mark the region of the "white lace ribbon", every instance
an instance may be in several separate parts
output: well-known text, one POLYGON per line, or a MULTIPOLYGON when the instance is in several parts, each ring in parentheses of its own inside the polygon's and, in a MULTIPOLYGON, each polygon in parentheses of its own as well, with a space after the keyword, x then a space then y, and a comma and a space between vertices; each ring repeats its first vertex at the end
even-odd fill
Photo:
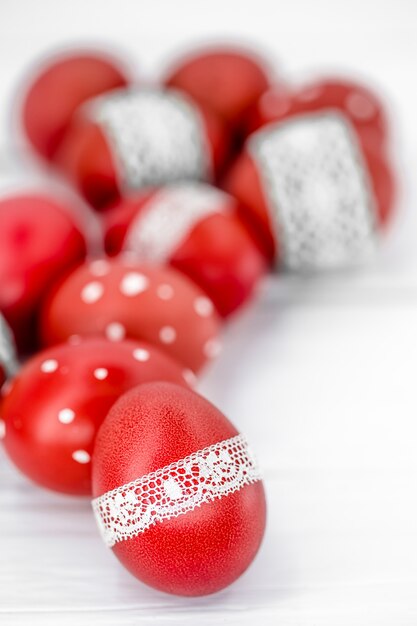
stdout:
POLYGON ((12 334, 10 329, 2 315, 0 315, 0 363, 8 376, 14 375, 18 366, 12 334))
POLYGON ((174 90, 165 91, 147 88, 120 90, 94 100, 90 106, 93 119, 100 125, 112 148, 117 173, 122 188, 127 191, 143 188, 147 186, 157 186, 180 180, 205 180, 210 177, 211 171, 210 152, 204 127, 200 114, 196 107, 183 96, 174 90))
POLYGON ((92 504, 98 525, 105 543, 111 547, 116 543, 136 536, 155 524, 189 512, 203 504, 228 495, 241 489, 246 485, 254 483, 261 479, 260 472, 251 450, 244 436, 240 434, 232 438, 220 442, 198 451, 176 462, 115 489, 93 500, 92 504))
POLYGON ((303 114, 269 126, 253 135, 249 142, 249 150, 258 164, 270 212, 272 224, 279 242, 282 261, 288 268, 298 270, 315 270, 337 268, 361 263, 374 250, 376 235, 376 220, 375 201, 367 170, 355 132, 350 123, 342 114, 336 111, 328 111, 323 113, 303 114))
POLYGON ((178 183, 161 189, 151 198, 141 210, 128 229, 124 249, 134 252, 138 260, 159 263, 166 262, 177 248, 184 242, 191 231, 198 223, 213 214, 225 211, 227 207, 231 207, 231 199, 227 194, 207 184, 199 183, 178 183))

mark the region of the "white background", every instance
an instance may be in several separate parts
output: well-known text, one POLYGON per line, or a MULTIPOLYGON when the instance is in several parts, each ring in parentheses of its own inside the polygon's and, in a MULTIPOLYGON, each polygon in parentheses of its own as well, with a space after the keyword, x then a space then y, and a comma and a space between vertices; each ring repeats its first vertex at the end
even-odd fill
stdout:
MULTIPOLYGON (((3 148, 10 140, 10 101, 21 78, 37 55, 46 53, 51 46, 90 41, 127 51, 141 76, 152 76, 172 60, 177 50, 210 39, 241 41, 261 47, 285 74, 299 80, 310 72, 341 71, 366 76, 387 95, 396 132, 395 151, 402 187, 398 217, 377 259, 365 271, 310 281, 278 277, 267 280, 256 303, 227 329, 224 354, 203 380, 200 388, 249 436, 264 467, 269 506, 269 524, 261 552, 249 571, 234 586, 215 596, 193 600, 170 597, 147 588, 128 575, 100 542, 87 502, 57 496, 35 488, 13 470, 0 450, 0 624, 112 624, 278 624, 282 626, 388 626, 417 625, 417 215, 416 198, 417 156, 417 2, 413 0, 302 0, 272 1, 196 0, 131 0, 0 0, 0 137, 3 148)), ((0 175, 7 179, 8 151, 1 151, 0 175)))

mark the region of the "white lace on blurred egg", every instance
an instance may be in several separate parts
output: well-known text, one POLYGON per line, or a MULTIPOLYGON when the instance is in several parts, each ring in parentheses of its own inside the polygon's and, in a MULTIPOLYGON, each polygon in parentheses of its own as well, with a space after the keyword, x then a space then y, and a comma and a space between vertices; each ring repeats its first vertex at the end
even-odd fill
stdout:
POLYGON ((111 94, 99 98, 92 103, 93 118, 101 127, 112 149, 115 159, 115 164, 121 186, 127 191, 183 180, 207 180, 211 174, 211 166, 205 130, 198 109, 179 93, 173 90, 166 91, 142 87, 138 89, 118 90, 111 94))
POLYGON ((132 222, 128 230, 124 246, 126 250, 134 252, 137 259, 144 262, 162 263, 168 260, 175 250, 179 248, 196 225, 207 217, 221 211, 225 211, 230 203, 230 199, 228 195, 207 184, 199 183, 179 183, 162 189, 154 194, 132 222))
POLYGON ((348 120, 340 113, 334 111, 302 115, 269 126, 253 135, 249 145, 251 153, 258 164, 268 204, 273 229, 280 246, 282 261, 289 269, 311 271, 356 265, 368 258, 374 249, 376 236, 376 221, 375 202, 368 174, 355 133, 348 120))
POLYGON ((13 375, 17 370, 18 365, 12 333, 3 316, 0 313, 0 364, 4 369, 6 374, 9 376, 13 375))

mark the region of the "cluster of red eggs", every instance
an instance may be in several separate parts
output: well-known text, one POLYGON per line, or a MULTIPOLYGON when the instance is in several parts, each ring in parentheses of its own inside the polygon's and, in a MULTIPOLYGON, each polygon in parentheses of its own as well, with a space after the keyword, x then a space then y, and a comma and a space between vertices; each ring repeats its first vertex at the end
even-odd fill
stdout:
POLYGON ((0 198, 0 337, 1 431, 6 451, 18 468, 38 484, 63 493, 94 496, 93 508, 104 539, 124 565, 142 581, 173 594, 197 595, 214 592, 233 582, 255 558, 265 527, 265 499, 259 471, 247 441, 217 409, 190 389, 204 363, 219 354, 221 323, 249 300, 268 267, 313 271, 356 264, 366 258, 389 220, 392 210, 394 185, 390 163, 386 119, 380 102, 367 88, 350 81, 327 79, 297 88, 272 75, 265 62, 244 50, 201 51, 179 61, 159 85, 133 81, 118 61, 99 53, 68 53, 41 66, 24 93, 20 112, 21 126, 30 147, 52 172, 73 186, 99 217, 105 254, 96 254, 76 210, 49 192, 16 194, 0 198), (12 333, 21 356, 21 367, 14 353, 12 333))

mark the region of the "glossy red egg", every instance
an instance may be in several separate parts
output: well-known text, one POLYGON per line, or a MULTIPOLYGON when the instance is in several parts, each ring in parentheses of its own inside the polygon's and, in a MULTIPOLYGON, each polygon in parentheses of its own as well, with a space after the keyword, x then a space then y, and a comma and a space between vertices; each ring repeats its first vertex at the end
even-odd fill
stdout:
POLYGON ((387 117, 383 103, 377 94, 368 87, 355 81, 341 78, 325 78, 310 83, 297 89, 279 84, 266 90, 258 100, 251 113, 249 130, 253 132, 266 124, 286 118, 291 115, 303 114, 328 109, 337 109, 349 118, 352 124, 356 129, 360 140, 367 146, 373 146, 377 149, 384 145, 389 133, 387 117))
POLYGON ((218 336, 220 323, 211 300, 185 276, 171 268, 147 265, 119 257, 110 261, 98 260, 83 265, 78 268, 54 288, 44 306, 41 322, 41 333, 44 344, 49 345, 63 341, 74 335, 82 336, 103 335, 113 342, 128 338, 144 340, 160 348, 194 371, 199 370, 205 362, 218 354, 220 346, 218 336))
POLYGON ((113 254, 123 250, 132 252, 139 261, 155 263, 167 263, 187 275, 207 293, 221 315, 227 316, 236 311, 251 298, 266 269, 266 259, 239 216, 238 204, 232 196, 206 184, 198 183, 183 183, 169 186, 123 201, 106 215, 106 246, 109 253, 113 254))
POLYGON ((325 81, 291 93, 281 89, 267 91, 260 99, 253 127, 258 128, 248 139, 243 152, 229 172, 224 187, 242 203, 255 231, 261 236, 266 254, 278 263, 295 270, 312 271, 356 265, 368 258, 392 214, 395 194, 395 180, 389 152, 386 145, 387 128, 382 105, 370 91, 352 83, 325 81))
POLYGON ((118 90, 112 94, 92 100, 74 120, 57 157, 61 169, 95 208, 103 209, 125 196, 150 186, 155 186, 183 180, 211 180, 216 178, 218 171, 222 168, 227 150, 227 137, 222 122, 209 110, 191 100, 187 95, 178 91, 153 88, 132 88, 118 90))
POLYGON ((269 86, 269 71, 264 60, 254 53, 238 48, 217 47, 193 52, 177 62, 165 80, 166 85, 183 90, 200 103, 206 105, 235 129, 241 125, 245 115, 250 107, 269 86))
POLYGON ((49 161, 53 160, 77 108, 88 99, 106 92, 126 85, 128 81, 126 74, 117 60, 111 58, 106 54, 98 52, 80 52, 76 50, 49 59, 35 72, 26 90, 22 106, 22 122, 24 130, 32 146, 41 156, 49 161))
POLYGON ((141 383, 157 380, 166 380, 183 386, 192 379, 192 374, 158 349, 143 342, 125 341, 114 344, 102 338, 89 338, 73 344, 62 344, 39 353, 26 363, 12 382, 4 397, 1 413, 5 432, 4 443, 8 455, 19 469, 28 477, 40 485, 56 491, 76 495, 87 495, 91 493, 91 456, 96 433, 111 406, 123 393, 141 383))
POLYGON ((36 334, 35 325, 38 312, 42 299, 55 281, 72 267, 81 262, 86 255, 86 243, 71 207, 67 207, 59 200, 37 193, 6 196, 0 199, 0 308, 11 327, 20 350, 26 351, 32 348, 36 334))
POLYGON ((213 593, 231 584, 246 570, 256 555, 264 533, 266 512, 265 496, 257 465, 245 439, 219 410, 198 394, 169 383, 149 383, 128 392, 111 409, 97 436, 93 457, 93 504, 103 537, 121 563, 135 576, 148 585, 169 593, 188 596, 195 596, 213 593))

